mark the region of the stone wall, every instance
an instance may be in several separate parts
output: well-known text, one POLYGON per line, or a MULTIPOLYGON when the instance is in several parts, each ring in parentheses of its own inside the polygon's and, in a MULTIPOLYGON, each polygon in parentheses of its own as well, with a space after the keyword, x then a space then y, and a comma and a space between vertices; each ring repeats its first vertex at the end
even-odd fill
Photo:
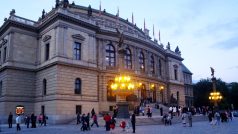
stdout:
POLYGON ((20 105, 24 106, 25 112, 26 113, 30 113, 34 111, 34 107, 35 85, 35 73, 33 72, 18 70, 10 69, 6 69, 0 73, 0 78, 3 82, 3 93, 0 100, 0 106, 1 110, 0 114, 0 118, 3 118, 5 122, 8 116, 9 112, 15 113, 16 106, 20 105))

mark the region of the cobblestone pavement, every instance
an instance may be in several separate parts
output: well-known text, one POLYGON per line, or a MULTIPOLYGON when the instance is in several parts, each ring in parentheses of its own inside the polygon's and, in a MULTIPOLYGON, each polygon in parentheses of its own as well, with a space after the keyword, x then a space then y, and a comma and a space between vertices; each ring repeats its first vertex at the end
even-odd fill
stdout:
MULTIPOLYGON (((236 118, 232 121, 227 123, 221 123, 220 125, 214 126, 211 125, 207 122, 203 121, 201 122, 197 122, 193 123, 193 127, 183 127, 182 124, 175 124, 171 126, 157 125, 137 126, 136 127, 136 133, 139 134, 172 134, 176 133, 183 134, 238 134, 238 118, 236 118)), ((121 134, 128 134, 133 132, 130 128, 129 132, 125 131, 123 132, 121 128, 117 127, 113 131, 107 132, 106 132, 104 127, 100 127, 98 128, 94 127, 89 131, 84 132, 80 131, 80 126, 74 125, 60 125, 44 126, 33 129, 34 128, 29 128, 27 129, 25 125, 22 125, 22 129, 20 132, 16 132, 16 125, 13 125, 13 128, 9 129, 8 127, 7 129, 7 125, 2 125, 1 128, 1 134, 76 134, 80 133, 91 134, 121 134)))

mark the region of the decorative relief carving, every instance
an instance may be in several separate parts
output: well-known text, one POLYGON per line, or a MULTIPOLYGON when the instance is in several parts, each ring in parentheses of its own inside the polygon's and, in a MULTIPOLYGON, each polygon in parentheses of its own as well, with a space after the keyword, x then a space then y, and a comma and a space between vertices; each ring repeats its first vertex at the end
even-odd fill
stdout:
POLYGON ((80 34, 74 34, 76 35, 72 35, 72 39, 73 38, 84 41, 85 39, 85 37, 80 34))
POLYGON ((6 44, 7 42, 7 40, 6 39, 2 39, 1 41, 0 39, 0 48, 6 44))
POLYGON ((51 39, 51 36, 50 35, 46 35, 45 37, 44 35, 43 42, 45 42, 51 39))

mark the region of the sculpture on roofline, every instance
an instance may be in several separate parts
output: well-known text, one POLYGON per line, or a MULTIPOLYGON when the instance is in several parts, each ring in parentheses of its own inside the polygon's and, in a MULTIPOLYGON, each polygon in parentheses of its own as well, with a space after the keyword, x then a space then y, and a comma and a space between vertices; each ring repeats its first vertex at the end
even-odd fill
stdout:
POLYGON ((126 49, 125 51, 125 45, 123 45, 124 41, 124 36, 123 31, 122 31, 117 28, 116 29, 119 39, 118 44, 118 52, 124 54, 125 54, 126 49))
POLYGON ((214 79, 214 72, 215 72, 214 68, 210 67, 211 71, 211 75, 214 79))
POLYGON ((12 9, 12 11, 10 11, 10 16, 15 15, 15 9, 12 9))

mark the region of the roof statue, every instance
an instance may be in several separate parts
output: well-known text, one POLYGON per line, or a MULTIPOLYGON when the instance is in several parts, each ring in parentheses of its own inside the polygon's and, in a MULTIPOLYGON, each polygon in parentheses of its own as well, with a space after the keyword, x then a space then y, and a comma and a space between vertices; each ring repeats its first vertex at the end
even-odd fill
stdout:
POLYGON ((124 38, 123 31, 121 31, 117 28, 116 28, 118 36, 119 36, 119 42, 118 47, 121 48, 123 44, 124 40, 124 38))
POLYGON ((43 8, 42 15, 42 19, 46 18, 45 17, 45 10, 43 8))
POLYGON ((10 16, 15 15, 15 9, 12 9, 10 12, 10 16))
POLYGON ((214 68, 210 67, 211 71, 211 75, 214 79, 214 72, 215 72, 214 68))
POLYGON ((88 7, 88 15, 89 17, 92 16, 92 9, 90 4, 88 7))
POLYGON ((68 7, 69 3, 69 1, 67 0, 63 0, 63 7, 66 8, 68 7))
POLYGON ((166 48, 170 50, 170 43, 169 41, 166 47, 166 48))
POLYGON ((71 5, 75 5, 75 4, 74 0, 71 5))
POLYGON ((118 52, 120 53, 124 53, 125 51, 125 47, 124 49, 125 45, 123 45, 124 40, 124 36, 123 31, 122 31, 117 28, 116 29, 119 39, 118 44, 118 52))
POLYGON ((55 4, 55 8, 58 8, 60 4, 59 0, 56 0, 55 4))
POLYGON ((175 50, 175 53, 180 54, 181 54, 181 53, 178 46, 177 46, 175 50))

